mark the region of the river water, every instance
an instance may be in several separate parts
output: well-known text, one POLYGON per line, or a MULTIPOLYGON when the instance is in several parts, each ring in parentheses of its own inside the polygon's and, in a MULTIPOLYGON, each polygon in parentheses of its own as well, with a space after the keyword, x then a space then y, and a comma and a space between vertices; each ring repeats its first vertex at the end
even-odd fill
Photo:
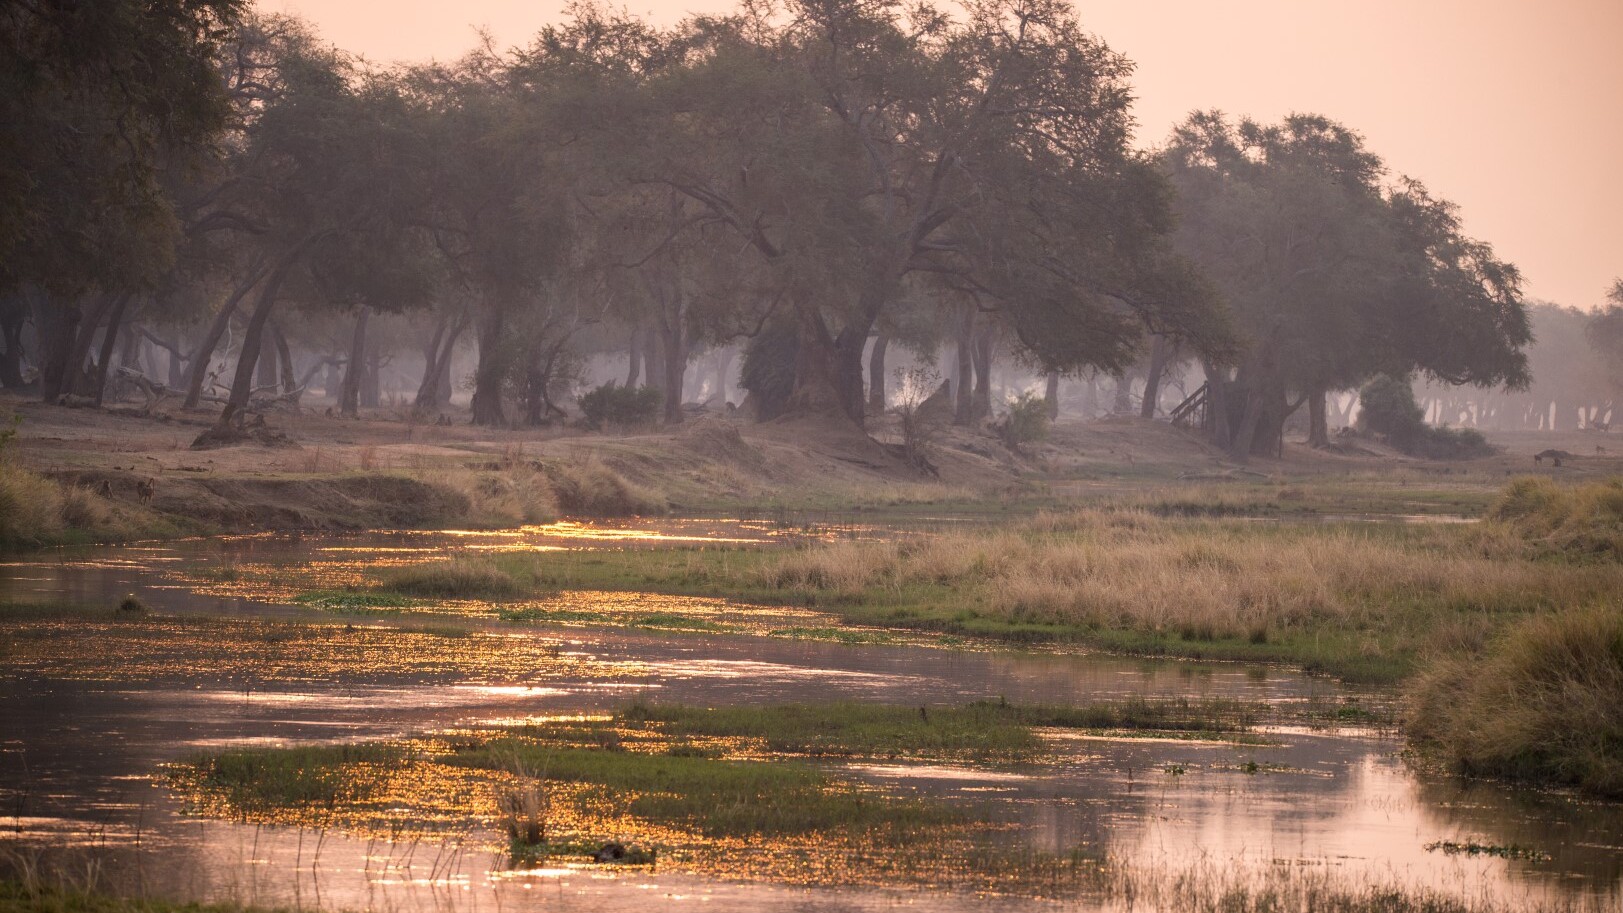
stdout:
MULTIPOLYGON (((482 549, 582 551, 713 542, 720 547, 783 539, 771 525, 677 520, 656 525, 556 525, 519 532, 239 537, 44 553, 0 565, 0 601, 110 605, 134 593, 167 617, 223 619, 213 628, 141 621, 136 632, 100 617, 0 621, 0 825, 8 853, 87 868, 118 888, 269 905, 386 910, 624 909, 639 904, 717 910, 957 909, 992 910, 1122 907, 1120 896, 1027 897, 895 887, 788 886, 743 864, 731 877, 584 866, 514 872, 487 833, 448 843, 403 836, 393 842, 297 828, 246 825, 187 816, 160 776, 164 764, 224 746, 395 737, 447 728, 622 706, 633 697, 711 705, 845 699, 930 706, 1001 697, 1014 702, 1064 704, 1144 697, 1232 698, 1271 705, 1293 721, 1302 707, 1380 706, 1391 697, 1273 668, 1131 659, 1083 653, 1001 651, 910 643, 853 645, 748 634, 711 635, 598 626, 538 626, 469 619, 472 633, 451 638, 413 629, 410 616, 354 618, 350 635, 327 624, 319 642, 239 650, 227 642, 285 621, 334 619, 276 599, 254 567, 340 582, 360 565, 418 560, 482 549)), ((1265 728, 1266 744, 1051 735, 1050 759, 1018 771, 873 763, 851 766, 850 773, 894 789, 993 807, 1031 847, 1062 854, 1080 846, 1144 872, 1204 872, 1226 879, 1308 872, 1352 884, 1381 882, 1517 904, 1571 901, 1611 908, 1623 886, 1623 808, 1562 794, 1524 791, 1419 772, 1405 760, 1397 735, 1365 728, 1312 729, 1293 724, 1265 728), (1501 855, 1447 852, 1448 844, 1501 847, 1501 855)), ((759 609, 700 600, 693 609, 705 617, 772 616, 774 624, 835 625, 805 610, 759 609)), ((579 597, 680 612, 682 599, 606 595, 579 597)), ((851 526, 841 535, 883 534, 851 526)))

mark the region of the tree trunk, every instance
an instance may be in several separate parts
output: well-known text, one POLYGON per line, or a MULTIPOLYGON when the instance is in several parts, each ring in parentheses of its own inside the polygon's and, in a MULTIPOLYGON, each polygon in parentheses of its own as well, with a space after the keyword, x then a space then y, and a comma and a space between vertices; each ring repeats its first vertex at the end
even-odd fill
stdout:
POLYGON ((1046 375, 1044 400, 1050 421, 1058 420, 1060 407, 1059 393, 1060 379, 1058 373, 1050 373, 1046 375))
POLYGON ((997 334, 995 325, 988 324, 981 327, 980 331, 975 334, 972 352, 972 364, 975 376, 973 395, 973 414, 975 421, 984 420, 992 415, 991 374, 997 334))
POLYGON ((103 405, 109 367, 130 297, 127 293, 119 296, 109 315, 97 362, 92 395, 95 406, 99 408, 103 405))
POLYGON ((1172 347, 1164 336, 1157 335, 1152 345, 1139 416, 1145 419, 1153 419, 1158 412, 1162 377, 1170 360, 1172 347))
POLYGON ((1207 396, 1207 423, 1210 427, 1214 442, 1220 447, 1227 448, 1232 445, 1233 433, 1230 422, 1229 385, 1225 370, 1219 370, 1211 362, 1203 362, 1203 372, 1206 376, 1207 396))
POLYGON ((1309 409, 1310 427, 1308 445, 1315 448, 1324 448, 1330 445, 1328 426, 1327 391, 1321 388, 1310 392, 1307 399, 1309 409))
POLYGON ((717 351, 716 358, 716 391, 715 400, 724 407, 729 401, 729 388, 731 369, 734 356, 732 347, 725 347, 717 351))
POLYGON ((366 333, 371 311, 370 307, 362 306, 359 311, 354 326, 339 398, 339 410, 342 417, 357 418, 360 402, 361 375, 365 370, 366 333))
POLYGON ((886 355, 890 336, 882 330, 875 339, 869 359, 869 377, 867 407, 868 412, 875 414, 882 414, 886 407, 886 392, 885 369, 886 355))
POLYGON ((374 409, 381 406, 381 373, 382 359, 376 340, 370 340, 367 346, 365 357, 365 369, 361 378, 360 401, 361 407, 374 409))
POLYGON ((252 381, 260 350, 260 345, 264 329, 276 302, 280 286, 296 257, 296 252, 284 258, 273 271, 262 288, 246 329, 242 349, 239 355, 228 400, 218 420, 219 427, 227 427, 237 414, 248 407, 253 387, 252 381))
POLYGON ((973 422, 972 380, 973 376, 973 337, 974 309, 966 305, 961 316, 956 343, 956 372, 953 392, 955 401, 954 424, 968 425, 973 422))
POLYGON ((664 370, 662 388, 664 399, 664 419, 669 424, 680 424, 683 420, 682 400, 687 362, 687 348, 684 330, 681 320, 674 320, 667 326, 661 328, 662 365, 664 370))
POLYGON ((0 388, 15 389, 24 386, 22 370, 22 335, 26 320, 26 305, 18 300, 0 307, 0 345, 4 346, 0 354, 0 388))
POLYGON ((415 406, 424 409, 438 409, 449 402, 451 395, 451 365, 456 345, 470 322, 468 311, 462 310, 448 326, 443 322, 425 352, 427 362, 423 378, 415 399, 415 406))
POLYGON ((1264 409, 1264 398, 1260 391, 1248 389, 1246 393, 1245 411, 1228 449, 1229 456, 1236 461, 1242 463, 1248 462, 1253 450, 1253 445, 1261 422, 1264 409))
POLYGON ((628 371, 625 385, 627 389, 635 389, 640 379, 642 363, 642 331, 640 327, 635 327, 632 331, 628 346, 628 371))
POLYGON ((262 267, 252 272, 246 281, 238 286, 216 315, 209 328, 189 359, 189 369, 185 380, 186 392, 182 407, 189 408, 196 407, 200 401, 202 389, 215 350, 228 327, 233 316, 240 303, 265 276, 267 270, 262 267))
POLYGON ((282 392, 289 395, 296 390, 302 391, 297 375, 289 343, 278 322, 272 321, 269 330, 276 348, 280 370, 280 381, 282 392))
MULTIPOLYGON (((256 386, 261 388, 278 386, 278 360, 274 357, 260 359, 257 366, 256 386)), ((274 351, 274 340, 271 335, 273 326, 268 322, 265 330, 266 338, 260 340, 260 351, 264 353, 268 349, 274 351)))
POLYGON ((487 306, 479 321, 478 334, 478 361, 475 371, 475 384, 471 405, 473 423, 486 426, 499 426, 507 424, 501 399, 511 353, 507 351, 505 312, 502 307, 487 306))
POLYGON ((659 339, 659 332, 653 328, 645 328, 639 335, 641 346, 645 380, 644 385, 664 391, 666 380, 663 348, 659 339))

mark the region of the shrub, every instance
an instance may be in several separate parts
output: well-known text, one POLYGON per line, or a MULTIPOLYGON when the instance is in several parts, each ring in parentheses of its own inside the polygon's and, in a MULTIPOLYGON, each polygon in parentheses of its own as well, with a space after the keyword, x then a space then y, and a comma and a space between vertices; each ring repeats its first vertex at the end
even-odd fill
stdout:
POLYGON ((1023 445, 1044 440, 1047 436, 1050 420, 1047 401, 1028 391, 1009 401, 1004 415, 991 426, 1008 448, 1018 451, 1023 445))
POLYGON ((587 425, 594 429, 644 427, 654 423, 662 402, 661 391, 652 387, 622 387, 611 381, 580 396, 578 401, 587 425))
POLYGON ((1466 459, 1491 455, 1495 451, 1480 433, 1472 429, 1454 429, 1433 427, 1425 423, 1423 411, 1415 400, 1409 379, 1380 375, 1368 382, 1360 392, 1361 409, 1358 424, 1365 431, 1385 436, 1392 446, 1405 454, 1430 459, 1466 459))
POLYGON ((780 321, 768 325, 746 344, 740 368, 739 383, 749 394, 754 405, 756 418, 763 421, 777 417, 783 413, 793 392, 799 345, 798 333, 792 322, 780 321))
POLYGON ((1527 620, 1481 650, 1461 649, 1434 658, 1412 687, 1410 736, 1441 751, 1461 772, 1541 783, 1572 785, 1599 795, 1623 798, 1623 684, 1623 612, 1604 606, 1542 615, 1527 620))
POLYGON ((893 410, 900 420, 903 458, 916 469, 933 475, 938 474, 932 459, 935 452, 935 443, 945 421, 945 416, 930 406, 930 397, 941 381, 939 373, 929 367, 914 367, 909 369, 896 369, 897 391, 893 410))

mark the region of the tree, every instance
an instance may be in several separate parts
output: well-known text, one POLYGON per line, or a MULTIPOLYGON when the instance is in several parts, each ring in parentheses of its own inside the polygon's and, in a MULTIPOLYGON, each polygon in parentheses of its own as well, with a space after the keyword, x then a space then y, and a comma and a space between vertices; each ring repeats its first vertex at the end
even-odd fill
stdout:
POLYGON ((728 19, 701 18, 664 37, 631 20, 588 8, 568 27, 547 32, 527 56, 527 71, 591 89, 592 105, 562 105, 565 130, 626 185, 659 184, 692 199, 705 217, 773 270, 792 315, 798 353, 790 408, 864 418, 863 353, 876 328, 896 308, 908 277, 928 278, 939 287, 936 310, 950 313, 968 294, 981 310, 994 311, 1036 360, 1056 371, 1129 359, 1145 323, 1172 326, 1206 340, 1220 334, 1196 277, 1162 242, 1171 226, 1169 196, 1158 172, 1127 149, 1129 63, 1082 30, 1069 6, 1054 0, 986 0, 969 4, 960 20, 925 4, 908 10, 889 0, 794 0, 781 19, 753 6, 728 19))
MULTIPOLYGON (((1607 369, 1606 379, 1614 396, 1623 394, 1623 279, 1616 280, 1607 294, 1609 305, 1598 311, 1590 318, 1586 327, 1586 335, 1591 345, 1607 369)), ((1609 402, 1605 411, 1609 415, 1611 411, 1609 402)))
POLYGON ((1273 126, 1207 112, 1195 114, 1175 131, 1164 159, 1180 195, 1179 247, 1216 283, 1229 303, 1245 340, 1234 372, 1207 364, 1218 437, 1235 458, 1273 451, 1282 438, 1283 422, 1304 403, 1309 404, 1312 443, 1327 444, 1326 393, 1355 386, 1378 373, 1406 376, 1415 370, 1457 384, 1521 386, 1527 378, 1524 348, 1531 338, 1515 268, 1494 258, 1491 247, 1463 236, 1455 206, 1431 197, 1419 183, 1406 178, 1387 186, 1384 166, 1355 132, 1322 116, 1296 114, 1273 126))

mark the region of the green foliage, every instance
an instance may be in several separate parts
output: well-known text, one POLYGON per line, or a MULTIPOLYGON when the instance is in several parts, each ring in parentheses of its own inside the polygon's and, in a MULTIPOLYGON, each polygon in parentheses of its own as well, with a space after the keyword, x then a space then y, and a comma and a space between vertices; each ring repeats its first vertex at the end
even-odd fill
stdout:
POLYGON ((1412 689, 1411 735, 1439 750, 1464 773, 1544 783, 1572 785, 1602 796, 1623 797, 1623 674, 1623 613, 1613 604, 1532 617, 1489 644, 1466 644, 1432 659, 1412 689))
POLYGON ((388 769, 399 765, 406 755, 402 748, 382 742, 338 745, 243 749, 197 759, 174 773, 177 779, 222 797, 237 813, 258 813, 286 807, 330 808, 339 803, 367 798, 381 789, 388 769))
POLYGON ((1491 455, 1494 451, 1480 432, 1473 429, 1454 429, 1433 427, 1424 422, 1423 411, 1415 400, 1412 386, 1406 378, 1379 375, 1364 386, 1360 393, 1359 425, 1366 431, 1384 436, 1393 447, 1407 454, 1432 459, 1467 459, 1491 455))
POLYGON ((596 430, 607 428, 632 428, 650 426, 656 421, 662 402, 661 392, 656 388, 647 386, 635 387, 621 386, 612 380, 580 396, 578 402, 587 425, 596 430))
POLYGON ((992 424, 992 428, 1011 450, 1020 450, 1024 445, 1041 441, 1047 438, 1050 421, 1047 400, 1027 390, 1008 402, 1007 409, 1001 418, 992 424))
POLYGON ((1367 383, 1360 392, 1360 406, 1359 423, 1366 431, 1394 438, 1410 435, 1423 423, 1423 411, 1416 401, 1409 379, 1380 375, 1367 383))
POLYGON ((798 357, 799 337, 793 325, 787 322, 780 321, 769 324, 745 346, 739 377, 741 386, 749 393, 756 408, 756 417, 763 421, 777 417, 785 412, 796 381, 795 369, 798 357))

